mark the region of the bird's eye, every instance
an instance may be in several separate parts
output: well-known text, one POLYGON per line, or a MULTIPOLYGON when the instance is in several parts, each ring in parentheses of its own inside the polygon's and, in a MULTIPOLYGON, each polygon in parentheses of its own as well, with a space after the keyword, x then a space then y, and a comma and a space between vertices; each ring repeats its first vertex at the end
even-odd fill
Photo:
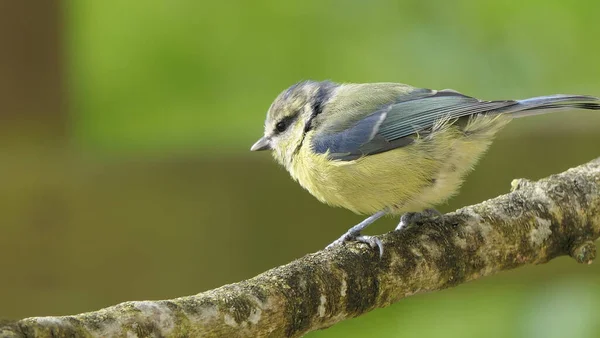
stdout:
POLYGON ((277 131, 280 132, 280 133, 285 131, 287 127, 286 123, 283 121, 281 121, 277 123, 276 126, 275 125, 277 131))

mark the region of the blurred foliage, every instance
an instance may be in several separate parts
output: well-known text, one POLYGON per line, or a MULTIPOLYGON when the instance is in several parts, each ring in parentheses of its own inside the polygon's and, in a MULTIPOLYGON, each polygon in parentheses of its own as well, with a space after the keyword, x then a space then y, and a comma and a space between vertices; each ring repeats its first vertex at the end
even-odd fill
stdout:
MULTIPOLYGON (((127 300, 171 298, 195 293, 249 277, 325 246, 362 217, 322 205, 296 184, 264 154, 248 154, 248 148, 261 133, 264 114, 275 95, 291 84, 307 78, 352 82, 394 81, 430 88, 450 88, 485 99, 517 98, 554 93, 600 94, 597 37, 600 33, 597 17, 599 1, 432 1, 350 0, 286 2, 264 1, 68 1, 63 2, 71 138, 68 148, 14 146, 0 152, 2 187, 0 194, 0 253, 6 273, 0 281, 0 317, 69 314, 97 309, 127 300)), ((598 311, 600 268, 581 266, 564 257, 543 266, 523 268, 433 294, 413 296, 387 308, 309 335, 313 337, 375 336, 380 337, 597 337, 600 328, 592 315, 598 311)), ((444 212, 507 192, 511 178, 522 177, 537 179, 600 156, 600 113, 570 112, 517 120, 506 128, 456 198, 438 208, 444 212)), ((367 232, 372 234, 392 230, 395 220, 380 221, 367 232)), ((18 130, 23 140, 35 139, 34 130, 18 130)))

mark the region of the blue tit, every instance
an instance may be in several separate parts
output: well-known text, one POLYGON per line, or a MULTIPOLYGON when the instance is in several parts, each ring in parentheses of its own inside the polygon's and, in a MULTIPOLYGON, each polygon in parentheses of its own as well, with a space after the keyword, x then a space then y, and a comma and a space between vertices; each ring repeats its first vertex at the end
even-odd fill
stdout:
MULTIPOLYGON (((350 229, 329 247, 349 241, 363 242, 375 247, 383 254, 383 245, 375 236, 361 235, 361 231, 380 217, 422 211, 443 202, 457 192, 465 176, 473 167, 492 142, 495 134, 514 118, 541 114, 567 108, 600 110, 600 98, 581 95, 552 95, 520 100, 483 101, 452 90, 435 90, 419 88, 397 83, 339 84, 327 81, 303 81, 283 91, 270 106, 265 123, 264 135, 251 147, 251 151, 272 150, 274 157, 300 185, 322 202, 370 216, 350 229)), ((397 230, 405 224, 401 221, 397 230)))

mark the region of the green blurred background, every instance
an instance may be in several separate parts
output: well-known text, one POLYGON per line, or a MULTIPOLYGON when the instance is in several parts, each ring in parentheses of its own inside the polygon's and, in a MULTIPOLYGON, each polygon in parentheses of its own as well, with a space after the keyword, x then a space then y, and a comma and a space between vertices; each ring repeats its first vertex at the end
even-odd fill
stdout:
MULTIPOLYGON (((0 318, 72 314, 97 309, 128 300, 159 299, 188 295, 247 278, 324 247, 362 217, 322 205, 299 187, 266 153, 249 153, 248 148, 261 134, 265 111, 278 92, 301 79, 359 82, 392 81, 432 88, 451 88, 485 99, 523 98, 542 94, 567 93, 600 95, 598 1, 389 1, 182 1, 69 0, 65 1, 0 1, 0 257, 0 318)), ((584 267, 565 257, 541 266, 530 266, 431 294, 413 296, 389 307, 308 335, 312 337, 600 337, 600 271, 597 263, 584 267)), ((460 195, 438 208, 445 212, 507 192, 512 178, 541 178, 600 156, 600 113, 576 111, 518 120, 505 129, 465 184, 460 195)), ((388 219, 369 229, 371 234, 390 231, 396 220, 388 219)))

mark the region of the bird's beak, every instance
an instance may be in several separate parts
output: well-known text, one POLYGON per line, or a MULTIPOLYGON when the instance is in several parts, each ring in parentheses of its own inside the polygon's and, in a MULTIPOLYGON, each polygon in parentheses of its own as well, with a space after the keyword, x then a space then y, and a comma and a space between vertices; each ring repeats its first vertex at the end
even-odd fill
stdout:
POLYGON ((267 150, 271 149, 271 146, 269 138, 265 137, 261 137, 250 149, 252 151, 258 151, 267 150))

